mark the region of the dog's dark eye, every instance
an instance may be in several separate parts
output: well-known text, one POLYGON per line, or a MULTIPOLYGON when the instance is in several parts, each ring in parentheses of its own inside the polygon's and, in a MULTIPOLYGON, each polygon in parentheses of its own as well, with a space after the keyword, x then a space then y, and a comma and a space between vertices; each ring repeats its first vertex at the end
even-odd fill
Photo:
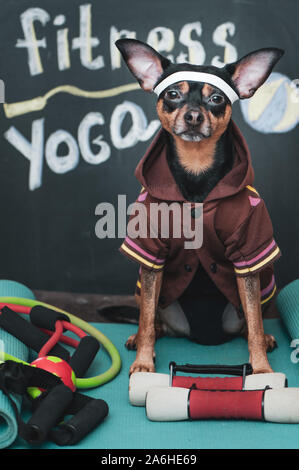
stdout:
POLYGON ((220 95, 216 94, 215 94, 210 97, 210 101, 215 104, 222 104, 224 101, 224 97, 220 95))
POLYGON ((171 90, 166 93, 166 97, 171 100, 174 100, 179 98, 179 93, 177 91, 171 90))

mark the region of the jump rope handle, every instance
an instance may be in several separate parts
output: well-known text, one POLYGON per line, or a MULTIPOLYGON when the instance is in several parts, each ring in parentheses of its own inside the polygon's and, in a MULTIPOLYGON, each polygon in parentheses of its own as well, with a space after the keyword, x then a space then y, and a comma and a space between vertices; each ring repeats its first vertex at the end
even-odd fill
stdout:
POLYGON ((58 427, 50 433, 50 437, 53 442, 60 446, 71 445, 75 445, 93 430, 98 427, 101 422, 105 419, 109 412, 109 408, 107 404, 104 400, 91 398, 76 392, 71 407, 68 412, 74 416, 66 422, 61 423, 58 427))
POLYGON ((89 336, 84 336, 80 341, 78 346, 69 360, 69 364, 75 373, 76 377, 84 377, 84 376, 94 359, 100 347, 100 343, 93 337, 89 336))
MULTIPOLYGON (((3 307, 0 313, 0 327, 17 338, 27 346, 38 353, 43 346, 48 340, 50 338, 36 326, 23 318, 8 307, 3 307)), ((56 344, 51 351, 51 355, 59 357, 64 360, 68 361, 70 356, 69 352, 59 344, 56 344)))
POLYGON ((23 436, 30 445, 40 445, 48 436, 52 428, 58 424, 65 414, 66 410, 70 405, 73 399, 73 393, 68 387, 63 384, 60 384, 50 390, 46 397, 41 400, 36 408, 26 426, 27 430, 26 436, 23 436))
POLYGON ((26 426, 26 435, 24 437, 30 445, 40 445, 46 438, 50 438, 53 442, 60 446, 75 445, 93 430, 105 419, 110 409, 104 400, 91 398, 78 393, 73 393, 66 385, 60 384, 50 390, 50 391, 39 403, 26 426), (69 414, 74 416, 64 423, 63 419, 63 417, 69 414))
POLYGON ((50 309, 40 305, 36 305, 31 309, 30 314, 30 319, 31 323, 40 328, 41 328, 53 331, 55 330, 55 325, 57 320, 64 321, 69 321, 68 316, 52 309, 50 309))

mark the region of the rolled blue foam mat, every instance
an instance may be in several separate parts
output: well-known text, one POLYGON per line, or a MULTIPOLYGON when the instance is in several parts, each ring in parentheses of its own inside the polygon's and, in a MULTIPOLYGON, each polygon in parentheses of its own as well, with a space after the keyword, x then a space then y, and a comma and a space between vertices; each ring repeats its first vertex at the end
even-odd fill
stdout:
POLYGON ((277 296, 276 301, 276 305, 280 314, 280 316, 292 340, 295 339, 299 339, 299 278, 286 286, 281 290, 277 296))
MULTIPOLYGON (((18 428, 13 409, 9 401, 2 391, 0 391, 0 449, 9 447, 16 439, 18 432, 18 428)), ((3 350, 7 353, 27 362, 29 358, 29 349, 21 342, 19 340, 0 328, 0 350, 3 350)), ((25 286, 17 282, 8 280, 0 280, 0 296, 19 297, 35 299, 35 297, 31 290, 25 286)), ((22 401, 20 396, 14 395, 13 398, 19 410, 21 409, 21 403, 22 401)))

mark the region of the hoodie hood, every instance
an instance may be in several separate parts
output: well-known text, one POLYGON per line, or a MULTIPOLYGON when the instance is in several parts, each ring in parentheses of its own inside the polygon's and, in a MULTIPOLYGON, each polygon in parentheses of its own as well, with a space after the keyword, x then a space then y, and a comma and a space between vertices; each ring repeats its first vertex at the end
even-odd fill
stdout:
MULTIPOLYGON (((161 200, 174 201, 185 201, 185 200, 179 189, 169 168, 167 160, 167 143, 166 132, 161 128, 156 135, 135 170, 135 175, 141 184, 149 193, 153 197, 161 200)), ((234 153, 234 163, 232 169, 222 178, 208 195, 204 202, 225 198, 236 194, 242 190, 248 185, 252 185, 254 180, 254 174, 249 149, 243 136, 236 124, 232 120, 232 134, 234 153)))

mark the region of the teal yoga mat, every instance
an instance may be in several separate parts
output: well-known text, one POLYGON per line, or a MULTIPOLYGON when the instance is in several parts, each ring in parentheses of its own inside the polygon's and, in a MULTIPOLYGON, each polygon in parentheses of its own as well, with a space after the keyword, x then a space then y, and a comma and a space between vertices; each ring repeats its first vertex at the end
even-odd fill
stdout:
MULTIPOLYGON (((89 395, 106 400, 109 406, 109 415, 99 427, 74 448, 79 449, 242 449, 290 449, 299 447, 299 424, 280 424, 250 421, 213 420, 169 423, 165 422, 152 422, 147 420, 144 408, 130 406, 128 398, 128 370, 135 357, 134 351, 127 351, 124 344, 129 335, 137 331, 136 326, 124 324, 107 324, 99 323, 94 325, 102 331, 117 347, 122 359, 122 370, 115 379, 99 388, 88 391, 89 395)), ((165 338, 157 340, 156 347, 157 358, 156 362, 157 372, 168 373, 168 364, 172 360, 180 364, 188 362, 194 364, 240 364, 248 361, 248 353, 247 342, 242 338, 237 338, 223 345, 215 346, 200 346, 185 339, 165 338)), ((294 364, 291 359, 290 338, 284 326, 279 319, 264 320, 265 332, 275 335, 279 347, 269 354, 269 360, 274 370, 283 372, 288 376, 289 387, 299 387, 299 373, 298 364, 294 364)), ((109 364, 109 358, 102 349, 88 372, 90 376, 105 370, 109 364)), ((31 448, 18 438, 11 448, 15 449, 31 448)), ((47 441, 40 447, 44 449, 58 448, 47 441)), ((30 414, 24 409, 24 419, 30 414)))
MULTIPOLYGON (((14 442, 17 436, 17 425, 13 409, 6 396, 0 390, 0 449, 8 447, 14 442)), ((0 348, 6 352, 25 361, 27 361, 29 357, 29 350, 25 345, 14 337, 7 333, 2 329, 0 329, 0 348)), ((8 280, 0 280, 0 296, 16 296, 34 299, 34 295, 30 289, 19 283, 8 280)), ((18 395, 13 397, 19 409, 21 408, 21 399, 18 395)))
POLYGON ((291 339, 299 341, 299 279, 295 280, 283 288, 279 293, 276 300, 276 304, 283 322, 289 334, 291 339))

